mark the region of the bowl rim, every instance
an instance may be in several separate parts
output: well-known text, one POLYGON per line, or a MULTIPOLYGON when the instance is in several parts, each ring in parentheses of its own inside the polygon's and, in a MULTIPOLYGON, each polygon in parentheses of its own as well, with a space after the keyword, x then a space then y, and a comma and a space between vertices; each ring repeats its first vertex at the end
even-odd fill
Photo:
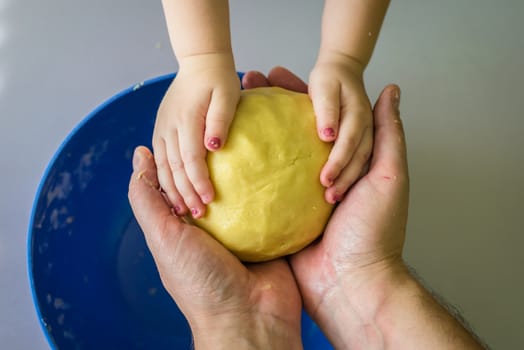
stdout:
POLYGON ((27 235, 26 249, 27 259, 27 269, 31 293, 31 297, 38 319, 40 326, 51 349, 55 350, 59 350, 45 324, 40 306, 38 302, 34 280, 33 271, 33 229, 35 225, 35 220, 36 210, 42 193, 43 187, 49 176, 58 158, 74 136, 95 116, 111 104, 127 95, 136 91, 146 86, 149 86, 159 82, 174 79, 176 73, 169 73, 144 80, 120 91, 107 99, 98 105, 81 120, 68 134, 60 144, 49 161, 40 179, 32 205, 27 235))

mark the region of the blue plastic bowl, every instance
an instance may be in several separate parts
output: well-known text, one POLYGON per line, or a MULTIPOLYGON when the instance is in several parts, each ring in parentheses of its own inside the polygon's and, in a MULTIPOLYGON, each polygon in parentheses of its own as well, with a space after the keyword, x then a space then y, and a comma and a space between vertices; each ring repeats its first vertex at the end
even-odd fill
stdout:
MULTIPOLYGON (((157 108, 174 75, 166 75, 137 85, 122 92, 104 103, 80 123, 63 142, 48 166, 36 195, 29 229, 28 250, 29 273, 35 306, 43 329, 52 349, 192 349, 192 338, 189 326, 174 302, 164 289, 140 228, 134 218, 127 197, 128 182, 131 174, 131 159, 135 146, 150 145, 157 108)), ((333 349, 316 325, 303 312, 302 333, 305 349, 333 349)))

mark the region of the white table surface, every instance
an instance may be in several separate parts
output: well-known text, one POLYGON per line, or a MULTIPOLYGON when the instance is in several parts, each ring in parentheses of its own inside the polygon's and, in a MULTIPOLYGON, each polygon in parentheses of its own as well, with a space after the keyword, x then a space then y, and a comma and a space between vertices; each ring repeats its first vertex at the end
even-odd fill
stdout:
MULTIPOLYGON (((411 185, 410 217, 405 256, 431 286, 460 309, 481 336, 495 349, 516 349, 524 343, 522 328, 524 284, 524 174, 524 26, 522 22, 524 2, 517 0, 456 0, 425 1, 393 1, 365 78, 372 101, 386 83, 397 82, 403 89, 401 106, 408 138, 411 185)), ((0 0, 0 154, 1 164, 0 203, 0 347, 6 349, 49 349, 34 311, 29 287, 26 258, 27 228, 35 192, 46 165, 61 142, 75 125, 97 105, 119 91, 145 79, 176 70, 176 65, 170 49, 159 0, 68 1, 0 0)), ((258 69, 265 72, 275 64, 287 66, 305 78, 314 61, 319 41, 321 1, 259 1, 231 0, 233 42, 238 70, 258 69)))

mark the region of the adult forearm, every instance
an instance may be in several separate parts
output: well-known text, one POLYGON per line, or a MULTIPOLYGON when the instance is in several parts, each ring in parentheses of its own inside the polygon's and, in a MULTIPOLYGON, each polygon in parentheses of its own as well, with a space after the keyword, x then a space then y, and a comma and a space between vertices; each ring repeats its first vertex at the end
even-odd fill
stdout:
POLYGON ((336 348, 367 349, 484 349, 478 340, 422 286, 409 272, 403 264, 374 271, 374 277, 368 279, 345 281, 325 300, 324 311, 317 315, 317 320, 336 348))
POLYGON ((389 4, 389 0, 325 0, 322 24, 321 46, 319 53, 319 59, 321 59, 327 54, 339 54, 355 60, 365 69, 371 57, 389 4))
POLYGON ((391 295, 378 310, 375 320, 383 335, 387 348, 398 349, 483 349, 474 336, 451 314, 410 274, 406 273, 403 277, 399 278, 399 282, 392 281, 390 288, 391 295))
POLYGON ((232 55, 231 40, 229 18, 229 8, 227 0, 163 0, 162 2, 171 44, 176 56, 179 61, 190 56, 216 54, 223 54, 232 55))

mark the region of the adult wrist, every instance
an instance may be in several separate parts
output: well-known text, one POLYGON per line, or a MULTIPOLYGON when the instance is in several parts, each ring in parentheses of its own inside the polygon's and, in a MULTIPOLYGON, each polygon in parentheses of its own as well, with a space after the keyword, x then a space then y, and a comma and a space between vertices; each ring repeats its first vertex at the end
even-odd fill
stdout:
POLYGON ((194 319, 190 324, 193 333, 195 348, 196 350, 207 349, 277 349, 284 349, 297 350, 302 349, 301 337, 299 325, 290 325, 272 316, 254 313, 246 313, 239 315, 234 315, 203 317, 196 321, 194 319))
POLYGON ((388 324, 385 316, 393 296, 398 294, 407 284, 415 283, 406 266, 400 258, 392 258, 358 269, 342 274, 331 288, 325 294, 321 304, 317 306, 313 318, 328 337, 336 348, 348 348, 357 349, 380 348, 384 345, 388 324))

